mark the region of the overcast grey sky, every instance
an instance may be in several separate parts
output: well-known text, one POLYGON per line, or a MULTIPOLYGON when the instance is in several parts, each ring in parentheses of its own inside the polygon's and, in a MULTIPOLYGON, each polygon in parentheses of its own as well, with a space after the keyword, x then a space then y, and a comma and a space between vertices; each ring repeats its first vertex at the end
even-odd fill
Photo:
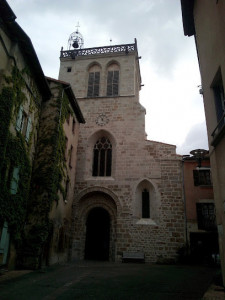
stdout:
POLYGON ((184 37, 180 4, 180 0, 79 0, 56 0, 52 1, 40 0, 7 0, 17 17, 17 21, 31 39, 36 51, 44 72, 46 76, 58 78, 60 50, 62 46, 67 49, 69 35, 76 30, 76 24, 80 24, 79 30, 84 39, 84 48, 109 45, 112 38, 112 45, 129 43, 133 43, 135 37, 137 40, 139 56, 142 56, 140 64, 143 87, 140 94, 140 101, 147 111, 146 118, 146 131, 148 139, 177 145, 177 154, 187 154, 192 150, 198 148, 208 149, 203 101, 197 86, 201 84, 195 46, 193 37, 184 37))

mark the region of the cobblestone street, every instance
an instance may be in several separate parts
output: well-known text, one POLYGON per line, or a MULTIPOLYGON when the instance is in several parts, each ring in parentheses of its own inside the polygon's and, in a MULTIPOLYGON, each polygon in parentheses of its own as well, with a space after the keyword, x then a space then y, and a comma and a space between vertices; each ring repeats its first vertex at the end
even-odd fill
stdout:
POLYGON ((0 276, 0 300, 12 300, 17 299, 21 300, 30 299, 34 300, 42 299, 46 300, 51 299, 117 299, 149 299, 153 300, 158 299, 169 299, 173 300, 180 299, 201 299, 209 287, 217 270, 214 268, 198 266, 164 265, 138 264, 99 262, 92 262, 87 261, 61 265, 55 265, 44 270, 27 273, 19 271, 18 276, 14 273, 10 273, 0 276))

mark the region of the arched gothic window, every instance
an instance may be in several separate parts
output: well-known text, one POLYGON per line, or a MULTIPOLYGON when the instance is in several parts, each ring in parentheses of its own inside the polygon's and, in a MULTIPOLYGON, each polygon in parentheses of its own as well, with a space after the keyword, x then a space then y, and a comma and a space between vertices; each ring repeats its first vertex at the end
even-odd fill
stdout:
POLYGON ((100 68, 99 66, 95 64, 89 70, 88 84, 87 97, 97 97, 99 96, 100 84, 100 68))
POLYGON ((92 175, 95 176, 111 176, 112 156, 112 145, 109 139, 105 137, 101 137, 96 143, 94 146, 93 153, 93 166, 92 175))
POLYGON ((150 218, 150 206, 149 191, 146 189, 145 188, 142 192, 142 218, 150 218))
POLYGON ((108 70, 107 79, 107 96, 118 96, 119 94, 119 66, 115 63, 114 63, 109 66, 107 72, 108 70))

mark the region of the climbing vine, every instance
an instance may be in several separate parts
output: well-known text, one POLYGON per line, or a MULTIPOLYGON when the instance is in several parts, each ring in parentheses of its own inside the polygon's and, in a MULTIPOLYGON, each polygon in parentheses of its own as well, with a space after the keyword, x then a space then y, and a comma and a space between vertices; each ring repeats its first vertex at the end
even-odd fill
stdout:
POLYGON ((43 104, 42 113, 42 118, 40 122, 39 137, 37 148, 37 154, 34 165, 31 188, 31 200, 29 203, 29 223, 32 225, 27 236, 32 253, 33 252, 39 255, 34 262, 33 268, 38 268, 39 260, 44 245, 48 240, 52 232, 52 224, 49 218, 49 214, 52 208, 53 203, 58 203, 59 197, 59 190, 65 198, 65 190, 63 183, 66 177, 66 163, 65 159, 66 139, 64 132, 63 125, 65 121, 72 112, 70 108, 69 102, 67 97, 63 91, 61 86, 57 86, 57 98, 52 97, 47 103, 43 104))
POLYGON ((29 192, 29 187, 31 171, 30 161, 27 152, 26 143, 24 137, 18 132, 14 135, 10 130, 10 126, 14 120, 14 116, 17 115, 20 105, 26 101, 26 97, 23 91, 25 87, 25 81, 20 71, 15 67, 14 67, 10 76, 5 77, 5 83, 0 94, 0 142, 0 181, 1 185, 0 200, 0 219, 1 223, 7 221, 13 238, 17 241, 21 241, 21 231, 25 220, 27 203, 29 192), (10 191, 10 182, 12 178, 12 169, 19 166, 20 178, 16 194, 12 194, 10 191))
MULTIPOLYGON (((32 166, 29 156, 29 152, 31 144, 31 140, 27 143, 23 135, 19 132, 11 130, 12 126, 15 125, 15 118, 18 114, 21 105, 28 101, 27 95, 28 91, 26 82, 24 78, 29 78, 29 73, 27 70, 19 71, 15 66, 10 76, 5 76, 5 83, 0 92, 0 124, 1 128, 0 133, 0 189, 0 223, 7 221, 11 234, 17 246, 23 253, 21 263, 27 253, 35 259, 37 264, 32 267, 38 267, 39 261, 44 245, 52 231, 52 226, 49 216, 52 206, 54 202, 58 203, 60 191, 64 198, 66 193, 63 183, 66 177, 66 163, 65 159, 66 139, 64 132, 63 125, 65 121, 72 113, 68 98, 61 85, 57 86, 57 97, 43 103, 42 112, 44 113, 40 122, 39 135, 34 162, 32 166), (10 183, 12 179, 12 169, 19 166, 19 179, 16 193, 12 193, 10 189, 10 183), (28 225, 24 227, 25 221, 28 225)), ((30 95, 30 99, 29 110, 35 112, 40 104, 30 95)))
POLYGON ((34 186, 36 195, 40 195, 47 191, 48 195, 49 207, 51 207, 53 201, 58 202, 59 198, 58 190, 64 195, 64 190, 62 182, 66 175, 65 173, 66 167, 65 157, 66 143, 66 138, 64 132, 63 125, 65 121, 69 116, 72 112, 70 108, 69 102, 67 98, 63 92, 61 87, 58 87, 58 97, 55 101, 55 103, 50 103, 52 104, 45 109, 48 110, 49 108, 50 114, 54 117, 45 118, 47 119, 42 120, 42 127, 45 130, 42 130, 38 144, 38 153, 40 154, 40 158, 37 162, 34 172, 33 181, 34 186))

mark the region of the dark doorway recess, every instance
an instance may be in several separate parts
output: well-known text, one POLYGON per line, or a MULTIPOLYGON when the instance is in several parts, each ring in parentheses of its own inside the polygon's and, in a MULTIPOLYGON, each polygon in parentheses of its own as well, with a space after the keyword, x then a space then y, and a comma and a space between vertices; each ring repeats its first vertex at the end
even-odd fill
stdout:
POLYGON ((100 207, 96 207, 91 210, 88 216, 86 226, 86 232, 85 255, 85 259, 92 260, 109 260, 109 251, 110 229, 110 217, 108 212, 104 209, 100 207))
POLYGON ((212 261, 212 255, 219 254, 218 236, 217 232, 191 232, 190 235, 190 243, 191 255, 194 262, 201 263, 211 263, 212 261))

